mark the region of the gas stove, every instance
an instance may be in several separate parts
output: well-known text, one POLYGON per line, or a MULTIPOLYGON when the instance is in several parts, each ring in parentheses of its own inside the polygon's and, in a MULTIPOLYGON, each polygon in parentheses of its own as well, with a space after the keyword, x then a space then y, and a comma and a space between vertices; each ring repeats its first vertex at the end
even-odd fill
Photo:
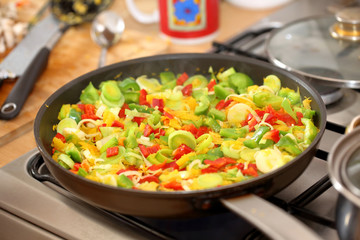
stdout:
MULTIPOLYGON (((154 219, 129 216, 107 211, 90 205, 80 200, 61 187, 57 183, 49 173, 38 151, 34 149, 0 169, 0 230, 2 239, 200 239, 267 239, 261 232, 261 229, 257 229, 240 217, 227 210, 204 217, 191 219, 154 219)), ((268 200, 302 221, 317 233, 324 239, 335 240, 339 239, 335 227, 335 207, 338 195, 336 191, 332 186, 327 175, 327 156, 334 142, 344 134, 346 126, 350 123, 351 119, 360 113, 357 107, 360 102, 360 95, 358 91, 350 89, 341 89, 343 96, 332 104, 327 105, 327 127, 316 155, 304 173, 294 182, 285 189, 268 200)), ((298 0, 292 2, 276 12, 252 26, 247 30, 222 43, 215 42, 210 52, 235 55, 240 54, 268 61, 264 52, 264 40, 270 31, 296 19, 328 12, 330 8, 338 7, 339 1, 321 0, 316 1, 306 0, 298 0)))

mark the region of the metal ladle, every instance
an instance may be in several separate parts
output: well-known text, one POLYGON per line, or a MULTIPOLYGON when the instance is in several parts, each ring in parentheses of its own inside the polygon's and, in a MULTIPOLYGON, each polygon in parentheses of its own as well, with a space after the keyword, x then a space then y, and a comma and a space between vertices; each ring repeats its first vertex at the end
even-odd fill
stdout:
POLYGON ((99 68, 105 65, 107 49, 119 41, 125 28, 125 24, 123 19, 118 15, 114 12, 110 11, 104 11, 97 16, 92 23, 91 34, 92 39, 102 48, 101 51, 99 62, 98 66, 99 68))

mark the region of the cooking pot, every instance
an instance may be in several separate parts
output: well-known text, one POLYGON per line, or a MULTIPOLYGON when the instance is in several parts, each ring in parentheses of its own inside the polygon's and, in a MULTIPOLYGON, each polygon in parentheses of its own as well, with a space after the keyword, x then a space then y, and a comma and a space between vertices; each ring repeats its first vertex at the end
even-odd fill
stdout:
POLYGON ((360 122, 360 115, 359 117, 354 118, 347 129, 348 133, 338 140, 332 148, 328 157, 328 165, 331 182, 332 182, 336 190, 340 193, 336 205, 336 225, 339 237, 343 240, 351 239, 360 239, 360 227, 359 229, 360 221, 360 128, 355 128, 360 122))
POLYGON ((314 156, 321 137, 324 133, 326 122, 326 112, 324 104, 318 92, 299 77, 267 63, 243 57, 228 56, 216 54, 172 54, 155 56, 131 60, 110 65, 96 70, 79 77, 60 88, 45 101, 36 116, 34 130, 37 146, 49 170, 62 186, 81 199, 96 206, 113 211, 136 216, 164 218, 177 217, 194 217, 205 214, 211 214, 226 207, 238 214, 257 226, 273 239, 318 239, 317 235, 296 219, 263 199, 272 195, 283 189, 296 179, 305 169, 314 156), (199 74, 209 75, 208 70, 210 66, 216 70, 232 67, 251 76, 255 84, 262 85, 264 77, 270 74, 275 74, 280 78, 283 86, 293 89, 299 89, 302 98, 308 97, 312 98, 311 106, 316 112, 313 123, 319 128, 319 132, 309 147, 290 162, 275 170, 250 180, 216 188, 194 191, 158 192, 152 192, 130 189, 124 189, 106 185, 83 178, 68 171, 55 162, 51 157, 52 153, 51 143, 54 136, 53 126, 58 123, 57 115, 63 103, 77 103, 82 90, 91 82, 97 87, 102 81, 113 79, 118 80, 143 75, 156 76, 167 68, 176 73, 186 72, 190 75, 199 74))

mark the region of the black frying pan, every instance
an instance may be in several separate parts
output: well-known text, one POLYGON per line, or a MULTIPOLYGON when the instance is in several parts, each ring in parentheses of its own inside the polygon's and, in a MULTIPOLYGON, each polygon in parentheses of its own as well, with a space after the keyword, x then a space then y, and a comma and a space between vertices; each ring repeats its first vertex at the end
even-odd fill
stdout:
POLYGON ((38 148, 49 170, 61 185, 78 197, 89 203, 108 210, 136 216, 164 218, 173 217, 189 217, 218 210, 220 206, 229 208, 256 225, 274 239, 316 239, 315 234, 284 212, 258 196, 266 198, 278 192, 291 183, 304 171, 315 154, 318 143, 325 130, 326 118, 325 106, 320 96, 313 88, 300 78, 288 72, 266 63, 247 58, 212 54, 174 54, 172 55, 161 55, 132 60, 111 65, 86 74, 68 83, 49 97, 40 109, 36 117, 34 131, 38 148), (255 84, 262 85, 264 77, 270 74, 275 74, 281 79, 283 86, 295 89, 299 88, 301 94, 312 99, 311 106, 317 112, 314 121, 320 131, 314 141, 304 152, 288 163, 280 168, 251 180, 217 188, 196 191, 164 192, 151 192, 113 187, 82 178, 64 169, 51 158, 51 143, 54 136, 53 125, 58 124, 57 115, 63 103, 77 103, 82 89, 86 87, 90 81, 97 87, 101 81, 113 79, 122 79, 146 74, 150 76, 155 75, 167 69, 177 73, 187 72, 189 75, 199 73, 207 75, 210 65, 215 71, 224 68, 235 67, 237 71, 243 72, 251 76, 255 84), (275 214, 284 214, 279 219, 275 214))

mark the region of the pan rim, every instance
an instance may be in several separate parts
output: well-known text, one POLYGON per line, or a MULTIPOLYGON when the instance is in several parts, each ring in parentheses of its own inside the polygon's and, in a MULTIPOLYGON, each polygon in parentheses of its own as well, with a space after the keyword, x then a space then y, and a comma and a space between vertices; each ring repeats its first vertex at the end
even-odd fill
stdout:
POLYGON ((140 62, 169 59, 179 59, 192 57, 193 58, 204 59, 208 58, 215 59, 221 59, 234 60, 260 66, 271 70, 275 69, 277 73, 280 73, 290 78, 304 87, 311 95, 312 100, 319 104, 319 132, 309 147, 299 155, 286 164, 268 173, 264 174, 252 179, 214 188, 200 190, 182 191, 167 192, 159 191, 148 191, 132 189, 125 189, 100 183, 78 176, 63 168, 54 161, 48 161, 49 163, 65 172, 68 177, 72 177, 97 187, 128 194, 147 197, 150 195, 157 198, 164 198, 193 197, 206 196, 206 198, 222 196, 227 196, 223 193, 233 194, 240 191, 243 185, 249 185, 254 182, 267 182, 271 185, 271 180, 273 176, 279 174, 298 161, 305 155, 312 150, 312 146, 317 146, 325 130, 326 118, 326 111, 325 106, 318 92, 312 86, 299 76, 288 71, 272 65, 268 63, 242 56, 233 56, 209 53, 176 53, 174 54, 164 54, 138 58, 112 64, 102 68, 91 71, 72 80, 53 93, 43 104, 40 108, 36 116, 34 126, 34 133, 37 147, 44 158, 52 159, 50 154, 44 149, 46 149, 41 140, 39 135, 40 129, 40 122, 48 106, 62 93, 68 90, 74 85, 93 75, 108 71, 121 66, 132 64, 140 62))

